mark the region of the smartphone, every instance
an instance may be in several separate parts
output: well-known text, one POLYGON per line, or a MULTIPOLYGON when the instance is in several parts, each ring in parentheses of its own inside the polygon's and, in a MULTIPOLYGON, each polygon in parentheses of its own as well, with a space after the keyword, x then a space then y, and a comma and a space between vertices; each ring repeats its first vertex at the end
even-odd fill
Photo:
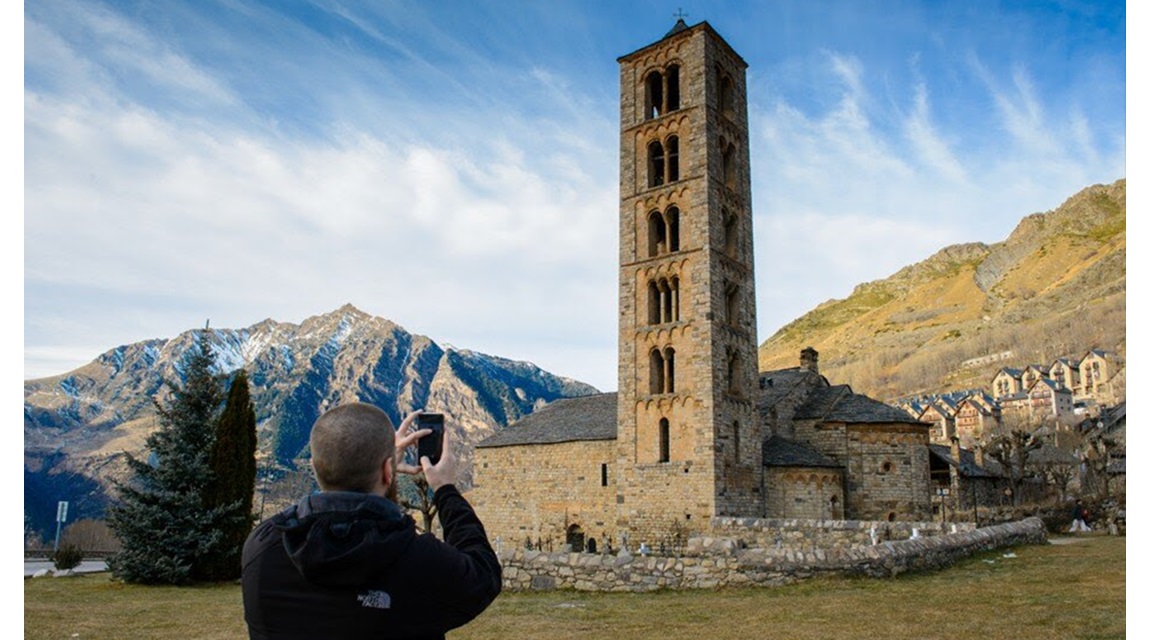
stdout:
POLYGON ((427 456, 433 465, 438 463, 442 454, 443 442, 444 416, 438 413, 422 413, 417 417, 416 430, 431 429, 431 433, 421 438, 418 442, 418 455, 417 460, 427 456))

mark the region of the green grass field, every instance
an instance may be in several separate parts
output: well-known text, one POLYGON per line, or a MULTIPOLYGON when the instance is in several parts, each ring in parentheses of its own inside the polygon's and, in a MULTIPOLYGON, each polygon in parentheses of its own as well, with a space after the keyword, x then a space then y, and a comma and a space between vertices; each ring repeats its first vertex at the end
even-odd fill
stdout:
MULTIPOLYGON (((645 594, 607 594, 561 591, 542 593, 504 593, 479 619, 448 635, 461 639, 516 638, 750 638, 822 639, 826 638, 941 639, 1100 639, 1125 637, 1126 538, 1091 535, 1060 544, 1017 547, 976 556, 941 572, 900 576, 891 580, 851 579, 815 580, 787 587, 668 592, 645 594)), ((141 587, 112 581, 106 573, 73 578, 25 580, 24 594, 24 637, 28 639, 177 638, 240 638, 246 636, 238 584, 186 587, 141 587)))

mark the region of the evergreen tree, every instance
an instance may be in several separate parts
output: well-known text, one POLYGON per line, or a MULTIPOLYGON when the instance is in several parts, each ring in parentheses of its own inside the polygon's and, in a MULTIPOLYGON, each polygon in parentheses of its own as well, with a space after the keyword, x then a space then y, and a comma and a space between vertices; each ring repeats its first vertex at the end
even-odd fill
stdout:
POLYGON ((226 512, 223 533, 223 549, 207 559, 198 578, 217 581, 238 579, 241 572, 241 550, 253 523, 253 495, 256 473, 256 420, 246 373, 242 368, 233 379, 223 411, 216 423, 215 438, 210 454, 211 480, 207 488, 205 501, 207 506, 222 509, 226 512))
POLYGON ((224 540, 220 524, 228 519, 226 510, 208 505, 204 497, 211 478, 210 453, 215 434, 214 429, 222 398, 221 382, 212 372, 214 359, 206 334, 198 335, 197 346, 185 353, 182 363, 184 386, 168 381, 171 396, 166 406, 156 402, 160 428, 148 437, 149 459, 145 462, 128 455, 128 466, 134 477, 126 483, 118 483, 120 502, 109 510, 109 523, 122 543, 122 550, 108 560, 114 575, 128 582, 148 584, 186 584, 200 574, 199 566, 205 559, 221 552, 224 540))

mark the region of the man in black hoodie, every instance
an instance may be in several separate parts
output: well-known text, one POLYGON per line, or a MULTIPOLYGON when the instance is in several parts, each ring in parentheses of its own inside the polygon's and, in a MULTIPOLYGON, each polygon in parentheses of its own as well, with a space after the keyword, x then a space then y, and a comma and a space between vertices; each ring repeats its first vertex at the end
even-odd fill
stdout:
POLYGON ((445 633, 474 619, 495 599, 501 588, 501 568, 478 518, 455 487, 456 461, 445 432, 442 459, 433 466, 426 456, 420 460, 421 468, 404 463, 404 451, 430 430, 411 431, 416 412, 405 419, 397 431, 384 411, 368 404, 352 403, 329 410, 316 421, 310 437, 313 469, 321 490, 257 526, 244 544, 242 581, 245 616, 251 638, 443 638, 445 633), (423 473, 432 490, 445 541, 415 531, 415 522, 395 504, 396 473, 423 473))

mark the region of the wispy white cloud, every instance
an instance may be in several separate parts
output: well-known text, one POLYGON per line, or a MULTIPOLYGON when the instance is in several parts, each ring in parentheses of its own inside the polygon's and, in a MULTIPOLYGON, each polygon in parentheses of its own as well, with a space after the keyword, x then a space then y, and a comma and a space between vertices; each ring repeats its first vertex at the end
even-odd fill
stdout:
MULTIPOLYGON (((25 376, 57 374, 67 352, 77 365, 118 344, 174 334, 212 317, 214 326, 244 326, 268 317, 294 322, 349 302, 439 340, 520 359, 609 388, 615 387, 618 77, 612 58, 659 36, 620 26, 650 23, 641 10, 621 4, 592 13, 578 2, 542 9, 497 3, 370 5, 321 0, 303 6, 175 3, 131 12, 112 4, 38 0, 25 4, 25 376)), ((968 63, 955 65, 955 33, 969 26, 932 24, 932 3, 884 20, 858 8, 816 3, 776 3, 708 16, 749 62, 757 82, 750 85, 760 338, 831 296, 844 297, 860 281, 883 277, 951 242, 1001 239, 1024 213, 1051 206, 1090 182, 1118 179, 1124 172, 1123 115, 1103 122, 1099 105, 1061 92, 1055 100, 1051 60, 1008 55, 977 32, 997 19, 973 12, 968 63), (826 13, 840 27, 868 19, 875 28, 806 29, 806 15, 826 13), (765 37, 783 20, 795 25, 781 37, 765 37), (891 24, 899 37, 874 34, 891 24)))

